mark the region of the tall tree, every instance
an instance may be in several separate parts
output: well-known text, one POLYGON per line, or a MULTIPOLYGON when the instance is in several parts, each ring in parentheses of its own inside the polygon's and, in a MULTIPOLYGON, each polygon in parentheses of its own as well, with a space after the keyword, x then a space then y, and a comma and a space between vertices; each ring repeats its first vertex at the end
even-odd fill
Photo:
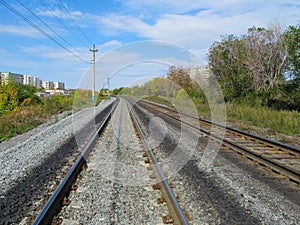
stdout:
POLYGON ((215 42, 209 50, 209 63, 213 76, 217 79, 223 90, 225 98, 228 100, 232 100, 234 98, 245 95, 251 91, 251 79, 248 75, 247 69, 244 64, 246 53, 244 43, 244 39, 240 39, 233 35, 227 35, 229 36, 224 36, 220 42, 215 42))
POLYGON ((284 35, 285 37, 285 45, 288 55, 285 71, 290 77, 290 78, 295 79, 295 78, 300 79, 300 26, 290 26, 287 30, 284 35))
POLYGON ((4 115, 2 114, 15 110, 18 105, 18 89, 16 83, 8 77, 4 84, 0 86, 0 115, 4 115))
POLYGON ((169 69, 167 77, 170 80, 174 82, 182 88, 186 90, 185 91, 189 93, 191 91, 192 87, 192 80, 189 73, 183 68, 178 67, 174 66, 171 66, 169 69))
POLYGON ((244 62, 248 69, 250 73, 249 74, 252 78, 253 83, 253 87, 256 93, 262 90, 266 97, 266 100, 268 100, 269 89, 283 82, 283 69, 287 58, 286 53, 284 46, 284 38, 283 34, 282 29, 279 24, 273 24, 269 29, 253 27, 249 29, 245 40, 246 54, 246 58, 244 62))

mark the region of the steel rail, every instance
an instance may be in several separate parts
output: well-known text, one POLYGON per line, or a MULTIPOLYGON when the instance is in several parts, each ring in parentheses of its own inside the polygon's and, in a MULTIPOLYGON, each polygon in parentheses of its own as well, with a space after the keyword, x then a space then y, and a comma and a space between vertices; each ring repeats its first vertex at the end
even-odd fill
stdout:
MULTIPOLYGON (((157 111, 184 124, 211 137, 215 140, 220 142, 224 142, 227 146, 238 153, 246 155, 253 160, 257 161, 258 163, 266 166, 276 172, 286 176, 291 180, 295 182, 299 185, 300 183, 300 176, 299 171, 286 165, 282 164, 278 162, 274 162, 273 160, 263 156, 263 155, 256 153, 252 151, 246 147, 236 144, 232 140, 228 140, 225 138, 221 138, 217 135, 213 134, 208 131, 195 126, 170 115, 166 113, 156 110, 157 111)), ((288 149, 299 154, 300 149, 292 146, 282 144, 279 147, 288 149)), ((164 107, 163 105, 154 103, 149 101, 144 101, 143 101, 156 106, 164 108, 168 110, 173 110, 171 111, 179 113, 173 109, 169 107, 164 107)), ((259 137, 259 140, 267 140, 267 144, 271 144, 277 147, 276 143, 271 140, 259 137)), ((235 129, 235 133, 244 134, 248 136, 250 134, 243 132, 239 132, 239 130, 235 129)), ((185 115, 201 121, 202 119, 187 114, 183 114, 185 115)), ((255 139, 256 135, 251 135, 251 138, 255 139)), ((209 121, 207 121, 211 124, 218 125, 209 121)), ((226 128, 225 126, 221 128, 226 128)))
POLYGON ((104 129, 116 107, 118 103, 118 99, 106 107, 113 107, 106 116, 99 127, 81 153, 65 177, 59 185, 40 213, 36 218, 33 224, 38 225, 51 224, 53 218, 58 212, 62 202, 64 198, 68 193, 72 186, 77 176, 80 172, 82 167, 86 161, 88 154, 94 145, 99 136, 104 129))
POLYGON ((293 146, 277 141, 273 140, 253 134, 234 128, 225 126, 222 124, 221 124, 202 118, 191 115, 188 114, 180 111, 176 111, 175 109, 162 104, 157 103, 146 100, 139 100, 141 101, 164 108, 188 117, 196 119, 200 121, 206 122, 206 123, 214 125, 221 128, 235 132, 242 135, 247 136, 250 138, 253 138, 275 146, 284 148, 298 153, 300 152, 300 148, 293 146))
MULTIPOLYGON (((153 163, 164 187, 165 187, 166 193, 171 201, 172 206, 175 208, 171 209, 175 214, 176 218, 172 218, 177 221, 181 224, 187 225, 188 223, 184 213, 181 208, 167 180, 156 158, 148 141, 147 140, 145 135, 132 109, 131 110, 129 109, 132 118, 135 126, 137 128, 138 132, 142 139, 145 145, 153 163)), ((173 223, 176 224, 178 223, 173 223)))

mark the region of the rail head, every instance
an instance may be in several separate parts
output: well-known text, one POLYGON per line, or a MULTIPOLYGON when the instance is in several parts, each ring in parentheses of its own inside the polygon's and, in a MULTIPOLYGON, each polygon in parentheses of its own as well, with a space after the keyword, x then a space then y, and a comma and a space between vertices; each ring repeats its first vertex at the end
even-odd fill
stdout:
MULTIPOLYGON (((175 213, 176 221, 177 221, 181 224, 187 225, 188 223, 184 213, 179 204, 162 170, 147 139, 140 125, 132 108, 129 110, 135 126, 145 145, 151 157, 151 159, 154 165, 159 176, 166 193, 168 196, 170 200, 173 207, 170 211, 174 212, 175 213)), ((173 223, 176 224, 178 223, 173 223)))
POLYGON ((295 152, 300 153, 300 148, 290 145, 274 140, 254 134, 243 131, 236 128, 228 127, 218 123, 202 118, 191 115, 188 114, 180 111, 175 110, 175 109, 165 105, 147 100, 142 99, 141 101, 169 110, 179 113, 185 116, 186 116, 202 121, 231 131, 242 134, 243 135, 260 140, 264 142, 269 143, 273 145, 287 149, 288 149, 295 152))
POLYGON ((57 188, 44 207, 40 213, 36 218, 33 224, 38 225, 51 224, 53 217, 57 214, 57 210, 60 206, 63 199, 69 191, 76 178, 80 171, 82 166, 85 162, 87 155, 94 145, 99 135, 104 129, 115 109, 117 105, 119 100, 117 99, 106 107, 112 107, 112 108, 101 123, 99 127, 81 153, 67 174, 57 188))

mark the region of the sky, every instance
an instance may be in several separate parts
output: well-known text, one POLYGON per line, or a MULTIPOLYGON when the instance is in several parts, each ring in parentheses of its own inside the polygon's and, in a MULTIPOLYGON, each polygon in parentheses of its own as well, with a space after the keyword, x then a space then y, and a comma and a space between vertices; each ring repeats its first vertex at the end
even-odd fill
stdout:
POLYGON ((96 54, 96 90, 108 84, 106 77, 110 77, 110 88, 129 86, 139 80, 144 80, 150 77, 161 76, 165 75, 170 65, 197 66, 208 64, 207 56, 208 50, 214 41, 219 41, 222 35, 230 34, 242 35, 247 33, 247 29, 253 26, 260 27, 267 27, 274 23, 280 23, 283 27, 300 24, 300 0, 224 0, 220 1, 188 0, 175 1, 171 0, 46 0, 0 0, 0 72, 11 72, 38 76, 44 81, 56 81, 65 82, 67 88, 89 88, 91 73, 91 64, 92 54, 90 50, 93 43, 98 50, 96 54), (198 58, 198 65, 186 57, 189 53, 198 58))

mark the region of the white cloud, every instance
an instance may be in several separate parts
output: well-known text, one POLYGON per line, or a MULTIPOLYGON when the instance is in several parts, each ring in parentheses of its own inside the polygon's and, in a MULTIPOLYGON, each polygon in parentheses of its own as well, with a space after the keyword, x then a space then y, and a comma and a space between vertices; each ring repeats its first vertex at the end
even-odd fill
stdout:
POLYGON ((78 19, 83 17, 84 16, 82 12, 80 11, 75 11, 69 10, 69 14, 64 11, 61 10, 56 8, 56 9, 51 10, 49 9, 45 10, 44 8, 39 8, 35 10, 36 14, 40 16, 55 17, 62 19, 69 19, 78 18, 78 19))
MULTIPOLYGON (((52 47, 40 45, 38 46, 31 47, 25 46, 19 46, 19 47, 23 53, 37 57, 39 57, 47 59, 55 59, 56 61, 63 62, 67 61, 70 62, 79 61, 79 59, 77 58, 69 52, 61 48, 56 47, 52 47)), ((77 47, 79 48, 75 48, 80 52, 80 57, 88 61, 89 61, 91 57, 90 52, 86 49, 81 47, 77 47)), ((76 54, 79 55, 77 52, 73 51, 75 55, 76 54)))
POLYGON ((102 47, 104 48, 105 47, 117 47, 121 45, 123 43, 117 40, 112 40, 110 41, 109 41, 99 46, 102 47))
POLYGON ((221 35, 232 34, 241 35, 246 33, 248 28, 253 26, 261 26, 265 27, 275 20, 280 23, 288 25, 297 21, 297 11, 299 11, 299 4, 297 5, 296 1, 286 1, 284 5, 282 1, 275 0, 271 3, 268 1, 248 1, 244 0, 210 1, 174 1, 168 0, 156 1, 152 0, 146 1, 128 1, 123 4, 133 7, 155 7, 162 8, 166 5, 170 6, 170 11, 185 12, 191 10, 200 9, 195 13, 187 13, 179 14, 171 13, 159 15, 154 23, 148 23, 139 16, 112 14, 97 18, 99 23, 108 34, 120 34, 117 32, 127 32, 136 34, 141 37, 149 39, 162 40, 177 43, 190 49, 198 49, 194 52, 199 52, 199 49, 205 50, 206 52, 201 52, 200 57, 204 60, 208 48, 212 45, 213 41, 219 40, 221 35))
POLYGON ((39 38, 43 37, 43 35, 32 27, 31 26, 17 25, 0 25, 0 33, 5 33, 7 34, 21 36, 33 38, 39 38))
POLYGON ((123 4, 131 9, 140 10, 138 11, 152 9, 158 12, 166 12, 179 14, 186 13, 193 11, 202 10, 213 10, 227 14, 229 13, 239 12, 257 9, 259 7, 267 8, 273 5, 289 5, 290 7, 297 6, 299 7, 299 0, 284 0, 286 1, 278 0, 267 0, 263 1, 259 0, 221 0, 223 1, 191 0, 178 1, 170 0, 118 0, 123 4))
POLYGON ((0 55, 3 55, 7 53, 5 49, 0 49, 0 55))

